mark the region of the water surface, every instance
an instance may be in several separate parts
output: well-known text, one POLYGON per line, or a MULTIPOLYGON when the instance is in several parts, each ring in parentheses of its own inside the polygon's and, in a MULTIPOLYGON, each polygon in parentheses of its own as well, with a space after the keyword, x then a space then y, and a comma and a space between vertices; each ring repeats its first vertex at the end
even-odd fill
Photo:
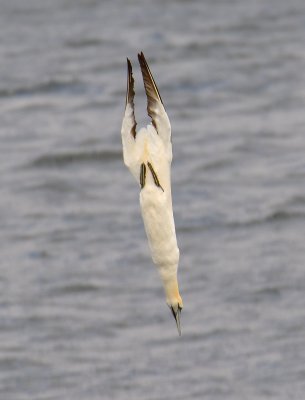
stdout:
POLYGON ((302 0, 240 1, 136 1, 9 0, 0 4, 0 51, 1 169, 0 202, 1 239, 0 284, 0 397, 4 400, 106 400, 253 399, 302 400, 305 390, 305 157, 304 77, 305 4, 302 0), (139 124, 148 123, 144 92, 136 56, 142 49, 149 61, 172 123, 174 158, 172 174, 175 219, 181 256, 179 279, 185 306, 182 316, 182 338, 178 337, 175 324, 166 306, 160 282, 150 257, 138 206, 138 188, 122 162, 120 128, 125 99, 127 55, 133 61, 136 84, 136 111, 139 124))

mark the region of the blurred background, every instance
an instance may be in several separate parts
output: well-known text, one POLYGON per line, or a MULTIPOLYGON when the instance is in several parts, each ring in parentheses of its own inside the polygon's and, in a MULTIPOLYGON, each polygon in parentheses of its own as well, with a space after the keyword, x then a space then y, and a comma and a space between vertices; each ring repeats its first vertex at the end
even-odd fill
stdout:
POLYGON ((303 399, 305 390, 305 78, 305 2, 301 0, 205 0, 108 0, 5 0, 0 2, 0 128, 1 140, 0 168, 0 399, 5 400, 187 400, 303 399), (179 277, 185 307, 182 314, 182 338, 178 337, 174 319, 166 305, 160 281, 150 256, 139 209, 137 185, 123 164, 120 131, 125 99, 127 56, 133 62, 136 85, 136 114, 139 125, 150 123, 136 54, 142 50, 146 54, 171 121, 174 157, 172 172, 174 212, 181 255, 179 277))

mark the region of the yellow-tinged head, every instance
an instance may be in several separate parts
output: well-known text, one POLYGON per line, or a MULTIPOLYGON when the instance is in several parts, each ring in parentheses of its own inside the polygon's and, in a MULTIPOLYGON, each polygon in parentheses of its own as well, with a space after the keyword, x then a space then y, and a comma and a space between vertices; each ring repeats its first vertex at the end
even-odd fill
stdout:
POLYGON ((181 308, 179 304, 176 306, 170 306, 171 310, 176 322, 179 335, 180 337, 181 335, 180 317, 181 313, 182 307, 181 308))
POLYGON ((183 307, 183 302, 179 292, 178 282, 176 276, 174 279, 168 280, 163 282, 166 296, 166 300, 167 304, 171 310, 176 322, 179 335, 180 336, 181 336, 181 332, 180 319, 181 311, 183 307))

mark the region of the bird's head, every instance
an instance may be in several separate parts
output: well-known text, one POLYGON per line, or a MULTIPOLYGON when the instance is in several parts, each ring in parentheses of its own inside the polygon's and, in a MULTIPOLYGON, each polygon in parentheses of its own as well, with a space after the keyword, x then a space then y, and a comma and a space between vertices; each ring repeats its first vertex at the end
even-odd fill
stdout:
POLYGON ((180 336, 181 336, 181 332, 180 319, 181 311, 183 307, 178 303, 175 305, 171 305, 170 308, 174 317, 176 322, 179 335, 180 336))
POLYGON ((179 335, 180 337, 181 335, 181 330, 180 321, 180 317, 183 306, 183 302, 181 297, 179 293, 179 291, 177 291, 174 295, 169 298, 167 298, 167 303, 174 317, 176 322, 179 335))
POLYGON ((176 322, 179 335, 181 337, 180 317, 183 306, 183 302, 179 292, 179 288, 176 274, 167 276, 164 274, 163 276, 161 275, 163 282, 166 298, 166 302, 170 309, 174 317, 176 322))

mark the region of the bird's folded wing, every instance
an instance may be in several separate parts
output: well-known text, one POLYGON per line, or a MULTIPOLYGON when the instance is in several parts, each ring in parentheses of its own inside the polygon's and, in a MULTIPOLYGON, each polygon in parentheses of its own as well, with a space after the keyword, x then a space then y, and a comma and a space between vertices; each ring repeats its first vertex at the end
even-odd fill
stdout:
POLYGON ((142 73, 144 85, 146 93, 147 99, 147 111, 157 132, 165 144, 170 143, 171 133, 171 128, 170 124, 169 119, 166 112, 158 89, 151 72, 147 62, 142 51, 138 56, 139 61, 142 73))

